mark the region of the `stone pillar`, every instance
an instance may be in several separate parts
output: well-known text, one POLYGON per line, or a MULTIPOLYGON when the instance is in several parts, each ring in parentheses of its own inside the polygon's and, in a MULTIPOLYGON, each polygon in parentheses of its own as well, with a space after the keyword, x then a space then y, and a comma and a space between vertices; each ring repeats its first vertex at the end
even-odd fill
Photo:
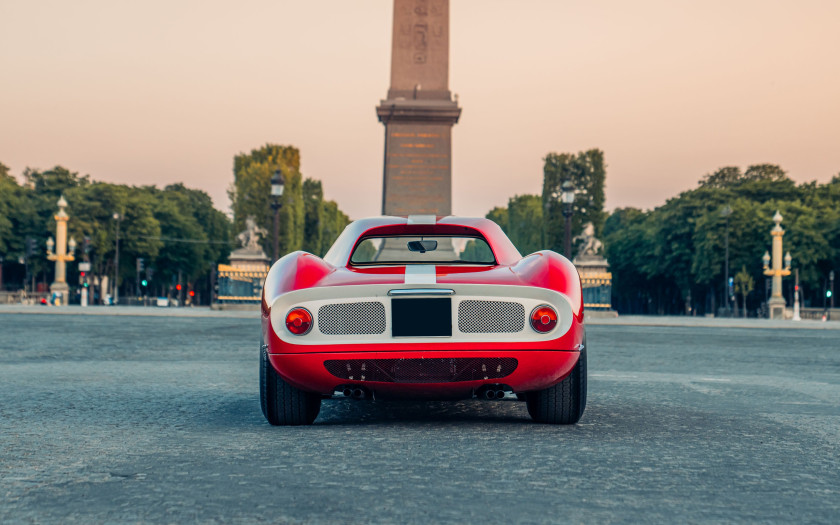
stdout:
POLYGON ((391 83, 387 100, 382 100, 377 108, 378 119, 385 125, 385 145, 382 213, 386 215, 407 215, 412 214, 451 215, 451 128, 459 119, 461 110, 456 100, 452 100, 448 85, 449 23, 449 0, 395 0, 392 45, 391 83))
MULTIPOLYGON (((65 210, 68 204, 62 194, 57 204, 60 210, 54 217, 56 224, 55 254, 48 247, 48 259, 55 262, 55 280, 50 286, 51 292, 60 294, 59 304, 68 304, 69 296, 69 287, 66 281, 66 262, 73 261, 75 257, 67 251, 68 244, 67 235, 67 224, 69 217, 65 210)), ((71 248, 75 248, 75 241, 70 240, 71 248)))
POLYGON ((784 317, 785 303, 782 293, 782 277, 790 274, 789 262, 787 267, 783 267, 783 237, 785 232, 780 225, 783 219, 780 213, 777 211, 773 218, 775 225, 771 231, 772 241, 772 249, 771 264, 770 268, 765 268, 765 275, 772 276, 771 298, 768 301, 769 313, 771 319, 784 317))

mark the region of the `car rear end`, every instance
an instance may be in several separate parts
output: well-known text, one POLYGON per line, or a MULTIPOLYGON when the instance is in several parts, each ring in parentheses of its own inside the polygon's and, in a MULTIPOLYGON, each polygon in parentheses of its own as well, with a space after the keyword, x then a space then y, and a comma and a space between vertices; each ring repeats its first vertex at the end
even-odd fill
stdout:
POLYGON ((290 383, 301 389, 326 395, 361 389, 365 395, 384 397, 402 396, 448 398, 469 397, 484 390, 523 392, 542 389, 563 379, 576 363, 582 339, 582 326, 576 321, 569 298, 558 292, 539 287, 481 284, 411 285, 379 284, 316 288, 291 292, 278 297, 272 305, 265 336, 272 365, 290 383), (295 326, 301 314, 307 316, 305 330, 295 326))
MULTIPOLYGON (((380 217, 351 223, 322 260, 309 254, 291 254, 278 261, 270 272, 264 289, 261 370, 268 370, 278 392, 288 387, 306 397, 302 413, 319 404, 317 397, 345 396, 375 398, 407 397, 428 399, 528 397, 532 416, 556 401, 538 401, 548 393, 585 373, 583 310, 579 277, 572 263, 553 252, 539 252, 523 258, 495 223, 482 219, 380 217)), ((579 402, 579 411, 560 422, 575 422, 584 408, 579 402)), ((288 395, 277 402, 289 404, 288 395)))

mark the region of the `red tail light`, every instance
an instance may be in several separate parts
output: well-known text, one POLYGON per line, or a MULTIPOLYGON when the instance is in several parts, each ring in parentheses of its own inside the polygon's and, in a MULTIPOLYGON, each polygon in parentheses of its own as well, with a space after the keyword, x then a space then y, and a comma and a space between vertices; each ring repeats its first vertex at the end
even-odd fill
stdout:
POLYGON ((289 311, 286 317, 286 326, 289 331, 296 335, 305 335, 311 330, 313 319, 311 313, 304 308, 297 307, 289 311))
POLYGON ((550 331, 557 325, 558 317, 557 312, 551 307, 547 305, 540 305, 533 310, 531 314, 531 325, 536 332, 546 333, 550 331))

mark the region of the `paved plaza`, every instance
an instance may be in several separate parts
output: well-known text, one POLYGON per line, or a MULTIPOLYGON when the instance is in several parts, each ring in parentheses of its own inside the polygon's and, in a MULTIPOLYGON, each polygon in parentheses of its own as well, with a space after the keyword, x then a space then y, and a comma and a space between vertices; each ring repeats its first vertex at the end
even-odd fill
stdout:
POLYGON ((524 404, 516 401, 414 402, 326 401, 314 427, 270 428, 260 412, 258 397, 258 317, 255 313, 112 308, 64 309, 1 307, 0 324, 0 523, 101 523, 146 522, 253 523, 373 523, 728 522, 839 522, 840 510, 840 324, 650 318, 593 319, 588 329, 590 379, 588 407, 579 425, 564 428, 531 423, 524 404))

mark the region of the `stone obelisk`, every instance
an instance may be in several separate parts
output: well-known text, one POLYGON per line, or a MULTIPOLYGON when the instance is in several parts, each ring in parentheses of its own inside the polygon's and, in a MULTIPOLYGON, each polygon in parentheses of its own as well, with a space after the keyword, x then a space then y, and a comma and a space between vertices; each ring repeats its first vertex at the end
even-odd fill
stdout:
POLYGON ((449 0, 395 0, 392 45, 391 83, 387 98, 377 108, 378 119, 385 125, 385 146, 382 214, 387 215, 405 215, 414 214, 451 215, 451 128, 458 120, 461 112, 457 100, 453 101, 448 86, 449 44, 449 0))

